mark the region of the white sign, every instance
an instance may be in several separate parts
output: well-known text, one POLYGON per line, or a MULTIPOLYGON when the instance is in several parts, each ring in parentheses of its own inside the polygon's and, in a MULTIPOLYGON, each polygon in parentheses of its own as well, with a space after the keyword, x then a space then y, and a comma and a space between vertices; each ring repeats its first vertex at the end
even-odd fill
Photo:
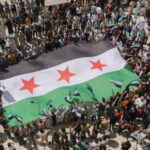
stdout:
POLYGON ((54 5, 66 3, 68 3, 72 0, 45 0, 45 5, 54 5))
MULTIPOLYGON (((70 0, 45 0, 45 5, 53 5, 56 4, 54 5, 59 4, 70 2, 72 1, 70 0)), ((4 4, 6 0, 0 0, 1 3, 4 4)), ((7 0, 8 3, 10 3, 10 0, 7 0)), ((27 0, 22 0, 25 2, 27 0)), ((17 0, 12 0, 15 1, 17 0)), ((32 0, 28 0, 30 1, 32 0)))

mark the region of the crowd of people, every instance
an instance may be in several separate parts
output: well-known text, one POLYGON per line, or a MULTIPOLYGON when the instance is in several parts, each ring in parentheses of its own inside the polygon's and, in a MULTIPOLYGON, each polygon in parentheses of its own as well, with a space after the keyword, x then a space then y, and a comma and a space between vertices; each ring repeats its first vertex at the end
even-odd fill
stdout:
MULTIPOLYGON (((4 5, 0 4, 0 15, 2 19, 0 21, 0 44, 1 48, 0 57, 0 69, 6 69, 9 65, 13 65, 25 59, 31 59, 43 53, 53 52, 54 50, 58 50, 71 43, 78 45, 78 43, 87 42, 97 42, 101 40, 109 40, 117 47, 122 55, 139 77, 141 81, 132 83, 136 88, 129 90, 132 85, 128 85, 124 91, 113 96, 109 99, 104 99, 100 102, 95 102, 91 104, 72 106, 68 108, 65 108, 62 114, 63 105, 58 108, 55 112, 51 111, 50 114, 44 114, 41 119, 19 127, 8 127, 7 124, 8 120, 4 119, 2 107, 0 110, 0 120, 9 139, 18 141, 20 145, 26 146, 27 145, 37 147, 38 142, 41 144, 50 146, 51 149, 56 149, 68 150, 72 148, 76 150, 86 150, 94 148, 105 150, 107 149, 107 142, 111 139, 111 135, 114 133, 121 135, 126 131, 127 140, 122 145, 122 150, 127 150, 132 147, 131 137, 139 144, 141 144, 143 149, 146 150, 150 149, 150 145, 146 141, 150 139, 150 58, 148 38, 149 38, 149 29, 144 26, 149 23, 149 15, 142 13, 142 6, 146 7, 148 2, 144 3, 140 0, 135 1, 125 0, 122 2, 119 0, 112 0, 112 2, 105 0, 75 0, 70 3, 46 7, 44 1, 45 0, 26 0, 25 2, 22 0, 15 1, 11 0, 10 4, 6 1, 4 5), (58 120, 63 120, 61 125, 58 131, 58 120), (125 13, 128 7, 130 3, 129 12, 125 13), (48 140, 49 135, 52 135, 52 140, 48 140), (66 127, 71 130, 66 131, 66 127), (39 141, 36 139, 42 139, 39 141)), ((8 143, 8 148, 15 149, 12 143, 8 143)), ((3 149, 3 144, 1 144, 0 149, 3 149)))
MULTIPOLYGON (((137 16, 142 12, 140 12, 142 4, 139 0, 137 3, 133 2, 132 7, 128 15, 124 15, 124 11, 125 7, 129 5, 130 0, 123 3, 116 1, 109 3, 103 0, 101 1, 86 1, 88 8, 86 8, 82 5, 81 1, 76 1, 71 3, 67 3, 62 5, 56 5, 45 7, 45 4, 43 0, 31 0, 33 1, 26 0, 25 2, 21 0, 15 1, 12 0, 10 4, 6 1, 4 5, 0 4, 1 19, 0 22, 0 45, 1 49, 0 58, 0 68, 5 69, 10 65, 15 64, 24 59, 29 59, 39 55, 40 54, 46 52, 53 51, 73 42, 73 43, 77 44, 79 42, 91 42, 98 41, 102 39, 109 40, 114 40, 114 43, 120 44, 126 42, 126 45, 131 45, 138 42, 144 41, 145 44, 148 36, 148 32, 143 29, 139 30, 137 28, 141 28, 136 25, 137 16), (135 6, 136 8, 135 14, 132 13, 134 8, 135 6), (8 35, 6 32, 8 29, 8 35)), ((141 22, 140 27, 144 24, 145 18, 141 22)))

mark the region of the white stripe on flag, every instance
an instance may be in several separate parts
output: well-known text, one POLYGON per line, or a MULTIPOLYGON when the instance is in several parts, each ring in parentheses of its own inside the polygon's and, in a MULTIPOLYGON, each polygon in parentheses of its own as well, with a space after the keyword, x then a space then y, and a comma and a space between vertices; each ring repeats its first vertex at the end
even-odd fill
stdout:
MULTIPOLYGON (((5 86, 7 91, 11 94, 16 101, 19 101, 28 97, 31 97, 40 96, 49 92, 57 88, 65 86, 69 86, 81 83, 106 73, 116 71, 122 69, 126 65, 126 61, 122 58, 117 48, 113 48, 100 55, 92 57, 90 57, 80 58, 65 62, 57 66, 47 69, 35 72, 17 76, 5 80, 1 80, 0 83, 5 86), (23 87, 23 83, 20 79, 29 80, 33 77, 34 77, 34 82, 40 86, 34 89, 33 94, 31 93, 27 90, 18 90, 23 87), (69 71, 75 75, 70 78, 70 84, 63 80, 59 81, 58 80, 60 76, 60 75, 57 70, 62 70, 63 72, 67 66, 69 67, 69 71), (103 67, 103 71, 96 69, 91 70, 92 64, 89 62, 91 61, 95 62, 100 59, 101 63, 107 65, 106 67, 103 67)), ((3 106, 9 105, 10 104, 4 102, 3 106)))

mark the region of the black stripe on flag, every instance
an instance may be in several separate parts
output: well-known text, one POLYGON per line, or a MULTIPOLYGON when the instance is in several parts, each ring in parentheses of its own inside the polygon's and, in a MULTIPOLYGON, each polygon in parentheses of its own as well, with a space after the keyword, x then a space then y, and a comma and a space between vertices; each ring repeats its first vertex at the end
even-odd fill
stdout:
POLYGON ((21 61, 19 64, 11 66, 7 68, 7 71, 3 72, 4 71, 0 71, 0 80, 6 79, 19 75, 27 73, 29 73, 45 69, 58 65, 67 61, 79 58, 86 57, 90 57, 99 55, 114 47, 110 42, 106 41, 100 41, 102 42, 92 43, 84 43, 77 45, 73 44, 67 45, 67 46, 49 53, 44 53, 38 57, 33 59, 21 61))

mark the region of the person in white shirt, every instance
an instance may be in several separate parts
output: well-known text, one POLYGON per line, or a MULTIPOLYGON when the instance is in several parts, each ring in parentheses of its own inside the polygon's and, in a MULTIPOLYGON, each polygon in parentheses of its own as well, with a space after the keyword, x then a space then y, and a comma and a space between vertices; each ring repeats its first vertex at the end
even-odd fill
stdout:
POLYGON ((96 7, 97 6, 93 5, 91 7, 91 13, 96 13, 96 7))
POLYGON ((133 139, 137 140, 138 144, 143 144, 144 142, 145 137, 146 139, 146 134, 144 130, 140 129, 140 131, 136 131, 130 134, 130 135, 133 139))
POLYGON ((7 39, 8 46, 14 51, 17 49, 16 44, 14 40, 14 37, 9 36, 7 39))
POLYGON ((13 143, 8 143, 7 145, 9 150, 16 150, 13 143))
POLYGON ((138 108, 143 108, 146 104, 146 99, 142 96, 140 97, 135 100, 135 104, 137 107, 138 108))
POLYGON ((138 10, 140 10, 141 6, 141 1, 137 1, 136 8, 138 10))
POLYGON ((82 7, 77 7, 76 10, 78 16, 80 16, 82 12, 82 7))
POLYGON ((44 20, 41 14, 38 16, 38 21, 40 24, 44 22, 44 20))
POLYGON ((21 9, 20 5, 18 4, 20 3, 15 3, 16 8, 17 12, 17 16, 19 16, 21 9))
POLYGON ((98 15, 96 13, 92 16, 92 20, 96 22, 98 19, 98 15))
POLYGON ((124 49, 123 44, 121 40, 120 39, 117 43, 117 47, 119 48, 120 52, 123 52, 124 49))
POLYGON ((100 146, 100 142, 96 139, 94 140, 90 143, 90 146, 93 148, 99 147, 100 146))
POLYGON ((39 129, 41 130, 36 134, 41 138, 41 142, 44 143, 45 140, 47 144, 48 142, 48 131, 44 131, 43 129, 39 129))
POLYGON ((146 63, 150 63, 150 54, 147 54, 144 59, 145 64, 146 63))
POLYGON ((115 45, 116 47, 117 42, 117 38, 118 37, 114 36, 113 35, 112 40, 113 45, 115 45))
POLYGON ((99 14, 102 12, 101 7, 97 7, 96 9, 96 13, 99 14))
POLYGON ((6 34, 6 30, 4 24, 4 23, 1 19, 0 22, 0 34, 1 32, 3 36, 5 39, 7 35, 6 34))
POLYGON ((116 16, 115 12, 112 12, 111 17, 113 22, 114 21, 115 21, 117 16, 116 16))

